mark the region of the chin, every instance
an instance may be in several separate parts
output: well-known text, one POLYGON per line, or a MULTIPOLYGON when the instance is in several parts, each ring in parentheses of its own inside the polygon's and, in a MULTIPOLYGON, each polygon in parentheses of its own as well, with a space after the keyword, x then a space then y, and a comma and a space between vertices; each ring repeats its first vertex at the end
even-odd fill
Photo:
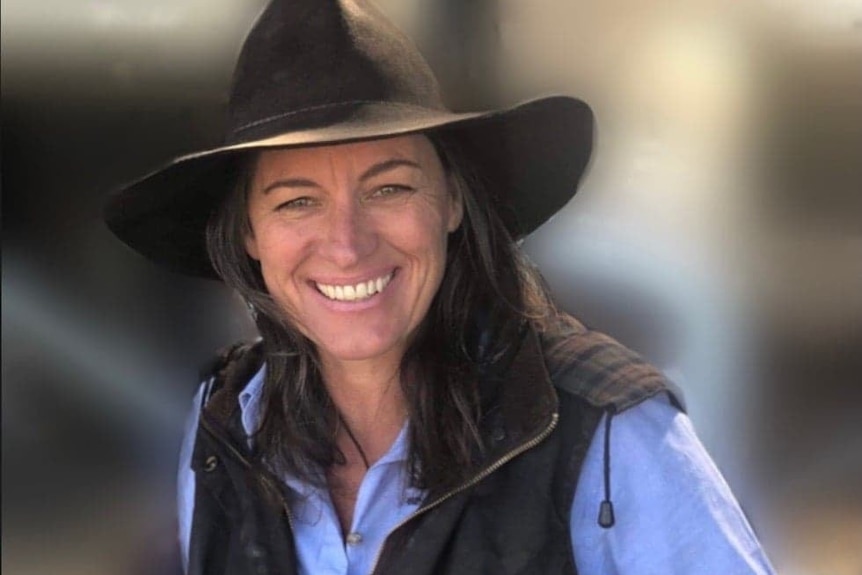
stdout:
POLYGON ((351 341, 339 341, 338 345, 330 346, 318 346, 324 353, 332 358, 342 361, 357 361, 370 360, 382 357, 386 355, 397 347, 398 343, 393 339, 378 339, 358 338, 351 341))

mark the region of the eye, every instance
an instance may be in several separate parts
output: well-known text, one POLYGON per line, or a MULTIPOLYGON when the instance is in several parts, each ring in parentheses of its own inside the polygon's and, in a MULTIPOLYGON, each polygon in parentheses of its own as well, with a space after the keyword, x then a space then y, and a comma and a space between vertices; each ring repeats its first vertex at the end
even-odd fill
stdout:
POLYGON ((311 207, 316 204, 316 200, 312 197, 305 196, 296 198, 278 204, 275 208, 276 211, 301 209, 311 207))
POLYGON ((413 187, 399 184, 387 184, 377 188, 371 193, 369 197, 374 198, 383 198, 395 196, 414 191, 413 187))

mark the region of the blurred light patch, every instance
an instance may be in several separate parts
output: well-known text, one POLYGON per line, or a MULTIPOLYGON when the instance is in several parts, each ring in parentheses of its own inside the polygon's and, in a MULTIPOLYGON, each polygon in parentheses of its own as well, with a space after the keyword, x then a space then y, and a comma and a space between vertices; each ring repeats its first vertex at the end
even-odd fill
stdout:
POLYGON ((72 2, 63 1, 31 2, 24 0, 11 0, 2 4, 2 52, 4 85, 4 92, 19 93, 24 89, 46 91, 61 89, 73 94, 99 93, 104 84, 125 89, 131 94, 174 93, 217 89, 226 85, 244 33, 264 4, 263 0, 240 2, 229 0, 157 0, 150 2, 131 0, 115 1, 99 0, 72 2))
POLYGON ((188 394, 175 384, 179 375, 158 367, 165 362, 142 347, 127 330, 118 329, 105 315, 94 311, 100 302, 84 302, 26 264, 8 252, 4 254, 3 285, 3 537, 3 570, 23 575, 64 574, 167 573, 175 537, 173 491, 174 463, 181 423, 189 408, 188 394), (165 560, 163 567, 148 571, 135 570, 144 556, 153 565, 165 560))
MULTIPOLYGON (((147 428, 175 424, 185 416, 185 404, 178 410, 177 397, 164 395, 164 382, 174 379, 176 374, 154 371, 152 367, 159 364, 154 358, 148 358, 140 347, 126 340, 122 332, 91 315, 81 316, 84 307, 79 303, 70 303, 69 297, 30 280, 6 259, 4 263, 3 286, 3 318, 4 338, 13 346, 16 339, 35 339, 39 346, 41 355, 48 361, 63 365, 66 372, 79 374, 78 380, 87 386, 68 391, 82 394, 118 419, 129 422, 138 421, 147 428)), ((4 394, 14 394, 15 380, 4 382, 4 394)))
POLYGON ((862 45, 862 4, 857 0, 823 0, 816 2, 804 0, 762 0, 770 12, 782 25, 790 27, 795 34, 800 34, 826 43, 843 42, 862 45))

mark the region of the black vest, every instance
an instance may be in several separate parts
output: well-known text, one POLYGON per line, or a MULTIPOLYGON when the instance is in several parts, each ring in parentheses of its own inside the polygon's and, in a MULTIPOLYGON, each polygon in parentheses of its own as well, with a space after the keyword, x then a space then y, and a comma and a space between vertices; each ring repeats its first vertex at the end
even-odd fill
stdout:
MULTIPOLYGON (((566 329, 548 337, 528 330, 493 393, 492 408, 483 419, 482 433, 489 448, 481 469, 458 488, 438 496, 429 496, 415 513, 389 533, 373 570, 374 575, 391 574, 432 575, 445 574, 543 575, 576 573, 569 529, 569 515, 583 460, 602 415, 608 413, 607 426, 613 415, 669 388, 660 373, 614 340, 571 321, 566 329)), ((189 575, 290 575, 297 572, 286 486, 252 463, 239 419, 238 394, 263 361, 260 345, 236 347, 222 362, 204 400, 192 463, 197 482, 189 557, 189 575)), ((606 501, 596 501, 597 522, 609 528, 613 525, 612 486, 606 443, 606 501)))

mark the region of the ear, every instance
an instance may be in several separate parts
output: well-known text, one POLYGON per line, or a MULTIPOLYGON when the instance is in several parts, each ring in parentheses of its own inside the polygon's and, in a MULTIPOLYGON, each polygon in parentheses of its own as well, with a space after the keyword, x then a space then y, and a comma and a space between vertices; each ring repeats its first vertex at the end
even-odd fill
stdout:
POLYGON ((259 252, 257 242, 255 237, 253 231, 249 230, 244 236, 244 240, 246 252, 252 259, 260 261, 259 252))
POLYGON ((449 218, 447 224, 447 229, 449 233, 454 232, 461 224, 463 217, 463 212, 464 206, 463 195, 451 176, 447 176, 447 181, 449 192, 449 218))

